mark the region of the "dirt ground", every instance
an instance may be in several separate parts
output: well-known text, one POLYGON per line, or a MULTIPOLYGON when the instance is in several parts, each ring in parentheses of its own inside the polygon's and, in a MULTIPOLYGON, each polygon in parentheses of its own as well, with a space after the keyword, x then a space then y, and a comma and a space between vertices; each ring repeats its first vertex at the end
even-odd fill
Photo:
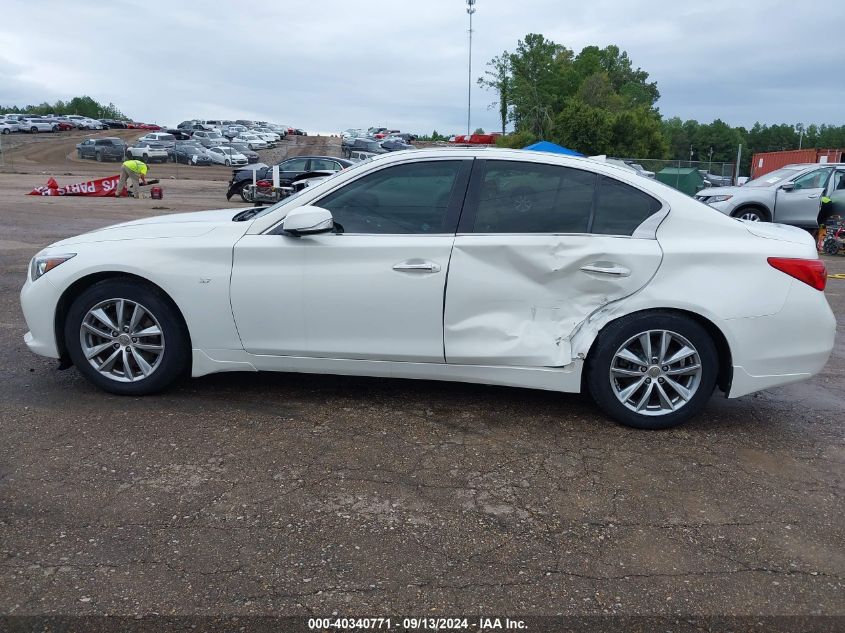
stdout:
MULTIPOLYGON (((845 345, 841 328, 831 362, 810 381, 734 400, 715 396, 700 418, 680 429, 653 433, 630 430, 607 421, 585 397, 515 389, 431 382, 281 374, 218 375, 189 381, 158 397, 121 398, 97 391, 74 370, 58 371, 55 362, 27 352, 18 296, 30 257, 50 242, 100 226, 157 213, 227 207, 224 184, 212 168, 196 172, 206 180, 166 180, 164 201, 27 197, 23 193, 46 180, 46 173, 88 175, 103 167, 68 159, 39 139, 14 162, 17 173, 0 174, 0 540, 0 615, 431 615, 476 614, 600 616, 751 616, 749 630, 790 630, 765 618, 800 614, 835 631, 845 620, 843 468, 845 461, 845 345)), ((826 295, 841 321, 845 308, 845 279, 830 279, 826 295)), ((826 259, 830 272, 845 273, 845 257, 826 259)))

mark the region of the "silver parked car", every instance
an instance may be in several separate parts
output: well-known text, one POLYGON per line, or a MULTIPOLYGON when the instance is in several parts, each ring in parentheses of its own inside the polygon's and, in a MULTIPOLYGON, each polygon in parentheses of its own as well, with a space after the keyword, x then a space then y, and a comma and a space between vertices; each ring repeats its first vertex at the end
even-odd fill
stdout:
POLYGON ((776 222, 806 228, 816 228, 821 197, 837 190, 845 189, 845 163, 829 164, 810 163, 789 165, 749 181, 743 187, 720 187, 703 189, 695 195, 697 199, 729 216, 752 221, 776 222))

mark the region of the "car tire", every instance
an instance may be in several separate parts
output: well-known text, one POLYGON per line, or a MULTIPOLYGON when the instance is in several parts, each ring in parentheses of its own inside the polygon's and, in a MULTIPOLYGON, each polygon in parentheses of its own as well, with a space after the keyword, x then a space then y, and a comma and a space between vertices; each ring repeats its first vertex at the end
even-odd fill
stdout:
POLYGON ((64 335, 70 360, 88 380, 103 390, 120 395, 145 395, 158 392, 168 387, 187 372, 191 357, 190 337, 183 320, 175 306, 161 291, 150 285, 126 279, 108 279, 92 285, 73 301, 64 322, 64 335), (116 328, 110 332, 101 316, 105 317, 116 328), (123 301, 123 312, 120 320, 117 305, 123 301), (140 310, 136 321, 136 307, 140 310))
POLYGON ((84 158, 83 153, 81 150, 77 150, 77 157, 78 159, 82 159, 84 158))
POLYGON ((144 161, 149 161, 149 155, 145 153, 146 154, 142 154, 142 159, 143 157, 144 161))
POLYGON ((225 160, 224 163, 224 165, 228 167, 231 166, 231 162, 229 160, 225 160))
POLYGON ((95 154, 95 158, 97 162, 103 162, 103 158, 101 152, 96 152, 95 154))
POLYGON ((732 212, 731 217, 756 222, 769 222, 768 218, 766 214, 758 209, 750 207, 745 207, 732 212))
POLYGON ((38 133, 38 128, 35 126, 34 126, 30 128, 30 133, 34 134, 38 133))
POLYGON ((241 184, 241 185, 238 190, 238 192, 242 200, 248 203, 253 201, 246 195, 245 190, 246 185, 249 184, 247 180, 241 184))
POLYGON ((838 241, 832 237, 828 237, 830 238, 826 238, 823 244, 823 250, 825 254, 832 255, 838 255, 840 248, 838 241))
POLYGON ((711 396, 716 384, 719 366, 719 358, 715 343, 706 329, 693 319, 674 313, 649 311, 623 317, 611 323, 602 330, 595 342, 586 363, 586 385, 591 396, 602 411, 617 422, 633 428, 654 430, 670 428, 682 424, 700 412, 711 396), (663 350, 664 338, 667 334, 668 342, 663 350), (650 350, 651 358, 643 358, 650 350))
POLYGON ((5 127, 2 131, 3 134, 5 135, 10 134, 10 129, 6 128, 5 127))

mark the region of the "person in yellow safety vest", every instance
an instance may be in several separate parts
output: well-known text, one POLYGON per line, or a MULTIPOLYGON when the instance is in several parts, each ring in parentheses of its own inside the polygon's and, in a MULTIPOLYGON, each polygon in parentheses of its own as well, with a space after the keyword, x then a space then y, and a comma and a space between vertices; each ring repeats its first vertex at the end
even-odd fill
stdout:
POLYGON ((146 185, 146 176, 148 169, 147 165, 143 161, 131 159, 126 161, 122 165, 121 172, 116 191, 115 196, 119 198, 123 189, 126 184, 128 179, 132 189, 135 199, 140 199, 139 182, 146 185))

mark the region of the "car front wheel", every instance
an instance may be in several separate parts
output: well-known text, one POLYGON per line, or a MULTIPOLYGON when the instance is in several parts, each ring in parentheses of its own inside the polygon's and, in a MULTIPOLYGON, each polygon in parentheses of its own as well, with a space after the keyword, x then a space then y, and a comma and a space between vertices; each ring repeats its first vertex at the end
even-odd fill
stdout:
POLYGON ((177 310, 160 291, 144 284, 127 280, 114 279, 100 282, 87 289, 71 304, 64 326, 64 333, 69 355, 73 363, 86 378, 101 389, 120 395, 144 395, 157 392, 167 387, 186 372, 191 356, 189 337, 183 321, 177 310))
POLYGON ((587 385, 594 400, 607 415, 624 425, 642 429, 666 429, 681 424, 701 411, 714 390, 718 373, 718 355, 715 344, 706 329, 694 320, 677 314, 657 312, 645 312, 624 317, 610 324, 601 332, 587 361, 587 385))
POLYGON ((764 222, 768 221, 764 214, 759 210, 752 208, 744 208, 733 213, 731 216, 739 219, 755 222, 764 222))

